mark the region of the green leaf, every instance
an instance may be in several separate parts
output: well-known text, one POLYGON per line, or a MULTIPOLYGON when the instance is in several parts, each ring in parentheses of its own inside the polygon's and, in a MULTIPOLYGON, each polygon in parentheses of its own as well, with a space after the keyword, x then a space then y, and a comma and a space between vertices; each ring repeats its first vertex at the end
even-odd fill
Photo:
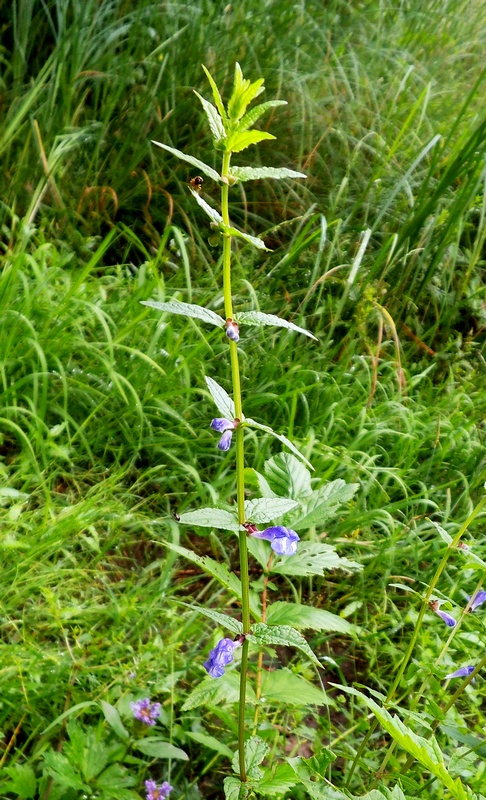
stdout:
POLYGON ((183 524, 187 524, 196 526, 214 528, 238 532, 240 528, 238 523, 236 514, 222 509, 214 508, 203 508, 194 511, 181 514, 178 521, 183 524))
POLYGON ((217 86, 215 82, 207 68, 203 64, 202 67, 210 84, 212 90, 213 96, 214 101, 219 113, 221 118, 226 125, 227 122, 227 117, 223 102, 217 86))
POLYGON ((245 501, 245 520, 256 524, 269 522, 287 513, 298 505, 297 501, 290 499, 280 498, 268 499, 263 497, 258 499, 245 501))
POLYGON ((222 627, 226 628, 236 635, 242 634, 243 630, 242 623, 234 618, 216 611, 212 609, 187 603, 179 602, 179 604, 191 609, 209 618, 222 627))
POLYGON ((219 183, 221 179, 220 175, 211 167, 198 159, 182 152, 177 149, 156 141, 152 139, 152 143, 158 146, 195 167, 204 174, 219 183))
POLYGON ((236 319, 240 324, 255 325, 273 326, 285 328, 297 332, 301 333, 318 342, 318 338, 308 331, 286 320, 275 315, 254 311, 249 312, 241 312, 237 314, 236 319))
POLYGON ((298 179, 304 179, 308 177, 305 174, 297 171, 285 168, 260 167, 258 168, 232 166, 229 171, 231 176, 239 181, 246 181, 269 178, 278 180, 287 178, 298 179))
POLYGON ((67 758, 61 753, 50 750, 43 755, 45 768, 48 774, 52 777, 54 781, 58 783, 62 786, 84 792, 90 791, 88 786, 84 784, 79 775, 73 768, 67 758))
POLYGON ((328 483, 312 493, 312 495, 301 504, 302 508, 297 514, 292 516, 292 527, 296 530, 301 530, 316 526, 321 524, 334 516, 339 506, 351 499, 359 488, 359 484, 348 484, 341 479, 337 479, 328 483))
POLYGON ((203 733, 187 731, 185 735, 207 748, 215 751, 228 758, 233 758, 233 752, 225 744, 214 737, 203 733))
POLYGON ((219 327, 224 328, 225 322, 221 316, 210 310, 197 305, 184 303, 174 299, 166 302, 150 301, 140 301, 142 305, 148 306, 158 310, 200 320, 219 327))
POLYGON ((225 151, 234 153, 242 151, 253 144, 257 144, 262 141, 267 140, 276 140, 275 136, 269 133, 263 131, 253 130, 254 131, 236 132, 232 133, 225 141, 225 151))
MULTIPOLYGON (((240 677, 237 670, 228 670, 221 678, 215 679, 208 676, 196 686, 186 699, 182 707, 182 711, 187 711, 202 706, 219 706, 233 704, 239 702, 239 695, 240 687, 239 685, 240 677)), ((255 705, 256 699, 254 692, 251 686, 247 686, 247 691, 246 704, 255 705)))
POLYGON ((356 628, 351 625, 348 621, 328 611, 307 606, 297 603, 293 603, 282 601, 276 601, 271 604, 267 611, 267 623, 270 625, 290 625, 295 628, 300 629, 310 629, 318 631, 332 631, 344 634, 349 634, 356 632, 356 628))
MULTIPOLYGON (((257 781, 263 777, 263 771, 258 767, 270 751, 269 745, 257 736, 253 736, 245 742, 245 764, 247 775, 250 780, 257 781)), ((232 765, 233 769, 236 773, 240 772, 239 752, 236 752, 233 757, 232 765)))
POLYGON ((96 786, 106 791, 108 790, 112 796, 118 797, 118 792, 123 789, 134 785, 137 781, 135 777, 131 775, 126 768, 119 764, 112 764, 96 779, 96 786))
POLYGON ((154 737, 146 737, 138 740, 134 745, 137 750, 153 758, 158 758, 165 759, 174 758, 184 760, 188 760, 187 754, 181 749, 175 746, 170 743, 154 737))
POLYGON ((230 776, 225 778, 223 783, 225 796, 225 800, 245 800, 251 791, 251 787, 248 783, 245 785, 237 778, 233 776, 230 776))
POLYGON ((244 80, 240 65, 236 61, 235 68, 235 72, 233 89, 232 94, 228 103, 228 115, 232 123, 237 122, 244 114, 248 105, 260 94, 264 91, 264 79, 259 79, 252 83, 247 79, 244 80))
POLYGON ((360 698, 375 715, 382 726, 398 745, 411 755, 426 769, 430 772, 446 787, 457 800, 468 800, 468 794, 459 778, 454 780, 445 767, 443 755, 437 740, 433 736, 427 739, 418 735, 405 725, 397 715, 392 715, 385 709, 381 707, 371 698, 364 695, 355 688, 339 686, 340 690, 360 698))
POLYGON ((256 784, 254 788, 257 793, 265 796, 281 798, 296 785, 295 773, 287 763, 276 764, 274 768, 265 770, 263 779, 256 784))
POLYGON ((250 235, 235 228, 230 226, 231 227, 225 227, 224 230, 233 237, 245 240, 247 242, 252 244, 259 249, 269 251, 269 248, 267 248, 263 240, 257 237, 250 235))
MULTIPOLYGON (((271 100, 254 107, 241 118, 238 125, 238 131, 242 132, 247 130, 252 127, 259 118, 269 109, 280 106, 287 105, 287 101, 279 100, 271 100)), ((300 174, 298 175, 301 177, 307 177, 300 174)), ((265 169, 273 169, 271 168, 262 168, 265 169)), ((236 169, 240 169, 237 166, 236 169)), ((275 175, 270 177, 276 177, 275 175)))
POLYGON ((8 767, 5 770, 11 781, 8 786, 8 792, 17 794, 23 800, 31 800, 35 797, 37 784, 35 774, 32 768, 27 764, 15 764, 14 766, 8 767))
POLYGON ((234 402, 227 393, 216 381, 209 377, 205 377, 206 384, 218 410, 224 418, 231 420, 235 420, 235 411, 234 402))
POLYGON ((271 488, 278 496, 291 498, 297 500, 312 494, 311 481, 311 474, 301 461, 291 454, 285 453, 280 453, 265 462, 264 470, 271 488))
POLYGON ((292 758, 287 758, 287 762, 292 768, 299 780, 304 786, 311 800, 349 800, 348 795, 335 788, 327 779, 325 775, 326 771, 326 766, 336 757, 330 751, 326 751, 320 754, 320 759, 314 758, 306 759, 298 757, 292 758))
POLYGON ((285 668, 281 668, 270 672, 264 671, 262 675, 262 685, 261 700, 262 704, 282 703, 289 706, 302 707, 309 705, 316 705, 321 706, 333 704, 321 690, 308 681, 285 668))
MULTIPOLYGON (((203 557, 186 548, 180 546, 168 541, 163 541, 166 547, 184 557, 189 561, 197 565, 200 569, 216 579, 222 585, 233 595, 241 601, 241 585, 237 576, 230 572, 226 566, 215 561, 208 556, 203 557)), ((259 598, 255 592, 250 591, 250 607, 253 617, 257 619, 261 618, 261 610, 259 598)))
POLYGON ((428 521, 435 527, 441 538, 444 541, 449 545, 451 544, 453 540, 449 533, 437 523, 429 518, 428 521))
POLYGON ((314 469, 310 463, 288 439, 284 436, 275 432, 271 427, 257 422, 251 419, 246 419, 245 424, 251 427, 269 434, 276 438, 296 455, 312 470, 314 469))
POLYGON ((121 739, 129 739, 129 734, 122 722, 118 711, 115 707, 107 702, 102 700, 101 705, 104 716, 108 724, 121 739))
POLYGON ((301 542, 295 555, 289 558, 278 558, 271 567, 271 573, 306 576, 313 575, 324 575, 325 571, 332 569, 341 569, 348 572, 363 569, 360 564, 338 556, 333 546, 319 543, 301 542))
POLYGON ((317 657, 312 650, 305 639, 298 631, 291 627, 286 625, 271 626, 264 623, 257 623, 251 626, 251 634, 250 643, 258 645, 287 646, 298 649, 307 655, 311 661, 321 667, 321 665, 317 657))
POLYGON ((196 91, 193 91, 200 100, 206 114, 213 139, 216 145, 225 138, 226 134, 223 121, 217 108, 213 104, 206 100, 196 91))
POLYGON ((190 187, 189 188, 190 192, 198 204, 205 212, 209 217, 214 225, 220 225, 223 223, 223 219, 220 213, 206 202, 200 195, 200 194, 190 187))

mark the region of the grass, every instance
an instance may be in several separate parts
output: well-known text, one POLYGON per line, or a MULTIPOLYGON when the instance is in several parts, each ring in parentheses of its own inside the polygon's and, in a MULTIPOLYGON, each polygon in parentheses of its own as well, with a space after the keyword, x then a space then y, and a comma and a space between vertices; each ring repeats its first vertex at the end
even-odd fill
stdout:
MULTIPOLYGON (((219 252, 186 195, 187 170, 151 150, 151 137, 206 158, 202 124, 191 89, 205 92, 201 61, 225 89, 236 57, 247 74, 266 76, 267 97, 285 97, 290 105, 271 119, 278 146, 260 154, 263 163, 304 168, 310 175, 304 186, 259 185, 232 195, 236 223, 264 235, 274 251, 262 257, 244 249, 238 252, 236 303, 303 321, 321 340, 308 346, 293 334, 252 331, 241 342, 246 410, 301 444, 321 480, 342 479, 360 484, 354 500, 321 534, 365 569, 351 580, 340 572, 292 587, 283 579, 278 591, 340 614, 361 628, 357 638, 322 632, 308 636, 317 652, 328 659, 324 680, 334 704, 330 708, 267 710, 268 736, 275 748, 304 756, 330 742, 338 757, 330 774, 341 787, 368 725, 364 708, 328 685, 358 683, 385 694, 407 644, 419 604, 396 583, 420 592, 431 578, 442 550, 430 517, 454 535, 480 498, 486 478, 484 368, 484 140, 483 80, 484 8, 456 1, 397 9, 317 3, 261 10, 249 2, 229 8, 220 3, 170 4, 161 11, 150 3, 38 3, 18 0, 1 35, 6 66, 1 89, 3 98, 0 314, 0 514, 4 595, 2 599, 0 669, 5 689, 0 714, 5 750, 2 768, 31 764, 42 781, 30 796, 11 789, 12 772, 0 774, 2 797, 75 798, 77 789, 47 785, 45 753, 69 740, 64 712, 101 731, 99 706, 81 703, 125 703, 139 692, 162 699, 164 736, 189 754, 190 762, 173 759, 171 779, 183 798, 216 797, 228 762, 194 734, 234 737, 229 706, 219 702, 180 711, 201 676, 214 627, 173 602, 180 599, 226 610, 228 602, 216 583, 166 550, 164 540, 191 546, 232 566, 235 556, 233 542, 180 529, 172 514, 233 499, 232 457, 221 458, 208 424, 212 410, 202 375, 228 380, 221 335, 186 320, 165 318, 139 305, 139 299, 175 297, 220 309, 219 252), (349 278, 362 232, 369 227, 370 238, 352 282, 349 278)), ((456 636, 440 667, 432 666, 446 637, 432 613, 398 692, 398 702, 406 707, 408 694, 427 679, 426 713, 448 697, 442 675, 480 650, 484 626, 477 611, 456 636)), ((454 766, 453 751, 484 728, 484 689, 479 678, 448 714, 439 737, 452 767, 474 791, 481 791, 482 766, 466 758, 454 766)), ((458 606, 476 588, 477 574, 453 557, 439 588, 458 606)), ((378 728, 353 780, 352 792, 365 794, 382 762, 383 734, 378 728)), ((276 449, 271 439, 248 440, 248 469, 260 470, 276 449)), ((428 778, 416 767, 400 779, 406 793, 417 795, 428 778)), ((484 558, 480 516, 466 534, 477 555, 484 558)), ((149 761, 130 754, 139 792, 149 761)), ((399 750, 389 760, 392 787, 406 760, 399 750)), ((315 680, 302 660, 288 660, 288 669, 315 680)), ((166 778, 165 759, 151 766, 166 778)), ((426 790, 441 798, 438 784, 426 790)))

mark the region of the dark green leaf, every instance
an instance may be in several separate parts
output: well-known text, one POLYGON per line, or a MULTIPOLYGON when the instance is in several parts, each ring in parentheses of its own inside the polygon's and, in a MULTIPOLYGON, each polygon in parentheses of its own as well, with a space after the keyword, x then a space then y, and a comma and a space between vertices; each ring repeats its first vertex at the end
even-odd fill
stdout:
POLYGON ((328 699, 322 690, 301 677, 293 673, 288 669, 283 668, 267 672, 262 672, 262 702, 266 704, 279 703, 289 706, 302 707, 309 705, 315 705, 319 706, 332 705, 332 701, 328 699))
POLYGON ((298 629, 309 629, 321 631, 333 631, 345 634, 349 634, 356 630, 348 621, 328 611, 299 604, 282 601, 276 601, 269 606, 267 613, 267 623, 270 625, 289 625, 298 629))
POLYGON ((233 753, 224 743, 212 736, 198 732, 187 731, 185 735, 209 749, 213 750, 226 757, 232 759, 233 757, 233 753))
POLYGON ((181 749, 176 747, 170 743, 153 737, 147 737, 138 740, 134 746, 139 751, 153 758, 158 758, 165 759, 174 758, 184 760, 188 760, 187 754, 181 749))
POLYGON ((257 623, 251 626, 251 635, 250 642, 258 645, 289 646, 298 649, 306 654, 312 662, 320 666, 321 665, 317 657, 312 650, 303 636, 298 631, 291 627, 286 625, 271 626, 263 623, 257 623))
POLYGON ((311 481, 311 475, 308 469, 294 455, 286 453, 280 453, 265 462, 264 469, 266 475, 271 489, 280 497, 289 497, 296 500, 300 500, 312 494, 311 481))

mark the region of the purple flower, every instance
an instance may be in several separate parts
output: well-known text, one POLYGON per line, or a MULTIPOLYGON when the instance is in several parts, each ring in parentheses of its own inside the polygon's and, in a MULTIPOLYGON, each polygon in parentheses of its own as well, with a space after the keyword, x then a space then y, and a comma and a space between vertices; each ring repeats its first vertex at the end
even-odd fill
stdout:
POLYGON ((273 526, 261 531, 250 531, 250 535, 270 542, 272 550, 279 555, 284 555, 289 556, 295 554, 297 550, 297 542, 301 539, 294 530, 281 526, 273 526))
POLYGON ((429 606, 434 613, 441 617, 448 627, 455 627, 457 623, 455 619, 451 615, 446 612, 440 610, 440 603, 439 599, 434 601, 430 602, 429 606))
POLYGON ((224 667, 231 663, 233 660, 233 653, 236 648, 240 646, 241 642, 237 641, 236 642, 228 638, 224 638, 218 642, 215 648, 210 651, 208 660, 203 665, 211 677, 218 678, 224 674, 224 667))
POLYGON ((468 601, 470 601, 470 606, 468 610, 470 612, 472 612, 486 601, 486 591, 479 591, 472 597, 468 595, 468 601))
POLYGON ((150 698, 145 698, 129 703, 133 712, 134 718, 138 720, 146 725, 151 726, 155 725, 156 721, 160 715, 160 710, 161 706, 159 702, 151 703, 150 698))
POLYGON ((152 780, 145 781, 146 795, 146 800, 165 800, 169 795, 173 788, 169 783, 165 781, 159 786, 157 786, 156 782, 152 780))
POLYGON ((223 451, 229 450, 234 429, 238 426, 239 420, 232 421, 225 418, 216 418, 211 421, 210 427, 214 430, 223 434, 218 444, 218 448, 223 451))
POLYGON ((470 675, 474 671, 475 667, 470 665, 458 669, 455 671, 445 676, 445 679, 451 679, 461 677, 466 677, 470 675))
POLYGON ((231 340, 235 342, 239 342, 239 327, 236 321, 229 318, 226 321, 226 336, 231 340))

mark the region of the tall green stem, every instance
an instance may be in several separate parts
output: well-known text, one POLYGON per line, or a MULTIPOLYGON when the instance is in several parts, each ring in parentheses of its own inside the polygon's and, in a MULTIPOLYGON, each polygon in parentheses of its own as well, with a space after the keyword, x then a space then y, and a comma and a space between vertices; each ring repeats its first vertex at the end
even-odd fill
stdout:
MULTIPOLYGON (((246 781, 246 773, 244 749, 245 743, 245 720, 248 643, 245 639, 242 647, 238 725, 238 740, 240 771, 240 778, 242 782, 246 781)), ((240 531, 239 536, 240 570, 243 634, 249 634, 250 628, 248 553, 247 548, 246 531, 240 531)), ((245 521, 244 501, 245 497, 244 476, 244 445, 243 426, 238 426, 235 433, 236 445, 236 477, 238 520, 241 526, 245 521)), ((231 279, 231 234, 223 232, 223 281, 224 305, 226 318, 233 318, 231 279)), ((229 341, 235 415, 235 419, 242 420, 242 408, 241 387, 237 343, 229 341)), ((224 226, 228 229, 230 225, 229 212, 229 189, 228 178, 231 153, 225 153, 223 157, 222 172, 221 212, 224 226)))

